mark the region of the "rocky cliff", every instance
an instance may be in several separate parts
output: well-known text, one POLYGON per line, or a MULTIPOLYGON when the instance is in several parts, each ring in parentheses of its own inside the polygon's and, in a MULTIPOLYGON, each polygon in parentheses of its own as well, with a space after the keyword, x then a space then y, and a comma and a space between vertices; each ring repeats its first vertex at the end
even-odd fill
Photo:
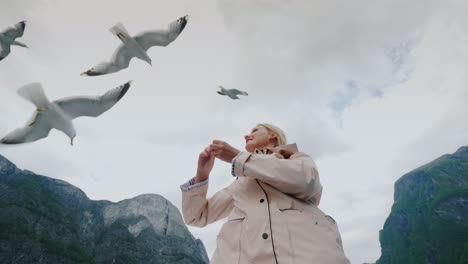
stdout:
POLYGON ((404 175, 395 183, 394 202, 391 212, 380 232, 380 240, 382 252, 377 264, 431 263, 464 264, 468 263, 468 146, 459 148, 455 153, 444 155, 433 161, 404 175))
POLYGON ((0 263, 121 263, 172 263, 176 264, 209 263, 206 251, 201 241, 193 237, 186 227, 178 209, 163 197, 155 194, 146 194, 116 203, 90 200, 82 190, 66 182, 35 174, 29 171, 19 169, 9 161, 0 155, 0 263))

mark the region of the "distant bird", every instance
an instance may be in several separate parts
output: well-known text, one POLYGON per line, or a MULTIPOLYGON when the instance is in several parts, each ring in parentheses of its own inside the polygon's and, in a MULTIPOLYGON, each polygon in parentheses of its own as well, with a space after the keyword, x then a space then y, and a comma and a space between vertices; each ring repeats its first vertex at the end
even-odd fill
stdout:
POLYGON ((248 93, 243 91, 241 91, 237 89, 226 89, 222 86, 219 86, 220 90, 216 92, 219 94, 224 95, 225 95, 231 98, 232 99, 241 99, 236 95, 243 95, 248 96, 248 93))
POLYGON ((109 30, 114 34, 123 42, 114 53, 110 61, 100 63, 89 70, 82 73, 81 75, 96 76, 117 72, 128 67, 131 59, 135 56, 151 65, 151 60, 146 51, 153 46, 167 46, 176 39, 186 26, 188 18, 188 14, 170 23, 167 29, 163 30, 145 31, 133 37, 129 35, 122 23, 118 23, 109 30))
POLYGON ((24 44, 18 41, 16 41, 16 38, 22 37, 23 35, 26 24, 26 21, 22 21, 20 22, 15 24, 14 26, 7 29, 2 32, 0 32, 0 61, 2 60, 9 55, 11 48, 10 50, 11 45, 16 45, 27 48, 28 47, 24 44))
POLYGON ((40 83, 34 83, 28 84, 18 89, 17 93, 24 98, 34 104, 37 108, 33 115, 26 125, 11 132, 0 140, 1 144, 18 144, 32 142, 47 137, 52 128, 58 129, 67 135, 70 139, 73 146, 73 140, 77 134, 74 126, 72 120, 78 117, 83 116, 97 117, 111 108, 124 96, 130 87, 131 81, 128 82, 108 91, 100 96, 81 96, 69 97, 50 102, 46 96, 40 83))

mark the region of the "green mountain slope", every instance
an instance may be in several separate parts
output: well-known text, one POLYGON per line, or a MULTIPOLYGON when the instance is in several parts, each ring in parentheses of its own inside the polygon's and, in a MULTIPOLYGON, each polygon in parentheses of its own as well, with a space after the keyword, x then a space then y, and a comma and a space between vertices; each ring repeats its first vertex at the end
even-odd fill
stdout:
POLYGON ((377 264, 429 263, 434 264, 468 264, 468 146, 459 148, 454 154, 443 156, 429 163, 402 176, 395 184, 394 203, 390 214, 380 232, 380 240, 382 252, 377 264))
POLYGON ((147 194, 115 203, 108 201, 95 201, 88 199, 84 192, 67 182, 39 175, 20 169, 0 155, 0 263, 96 263, 117 264, 144 263, 205 264, 209 262, 206 251, 201 241, 193 237, 183 222, 179 210, 163 197, 155 194, 147 194))

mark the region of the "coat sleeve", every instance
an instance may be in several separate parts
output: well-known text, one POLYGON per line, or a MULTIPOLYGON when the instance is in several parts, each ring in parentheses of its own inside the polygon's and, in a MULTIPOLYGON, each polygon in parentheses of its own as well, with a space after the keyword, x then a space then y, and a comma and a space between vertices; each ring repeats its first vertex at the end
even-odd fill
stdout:
POLYGON ((257 179, 274 187, 284 193, 292 195, 303 200, 311 200, 318 204, 317 198, 320 199, 322 187, 319 177, 318 171, 315 164, 311 158, 304 153, 300 152, 295 153, 288 159, 283 159, 281 155, 268 155, 245 152, 241 152, 233 161, 232 166, 232 172, 233 176, 244 177, 249 177, 257 179))
POLYGON ((192 226, 202 227, 221 219, 227 217, 233 208, 233 200, 229 186, 222 189, 214 194, 211 198, 207 199, 208 184, 205 184, 186 191, 182 191, 182 212, 185 224, 192 226))

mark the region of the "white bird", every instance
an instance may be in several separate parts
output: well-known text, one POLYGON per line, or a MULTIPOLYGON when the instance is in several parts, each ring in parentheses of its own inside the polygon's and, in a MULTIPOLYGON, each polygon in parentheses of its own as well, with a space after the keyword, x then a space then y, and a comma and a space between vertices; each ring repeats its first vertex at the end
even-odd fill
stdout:
POLYGON ((20 22, 15 24, 14 26, 7 29, 2 32, 0 32, 0 61, 4 59, 4 58, 8 56, 11 50, 11 45, 16 45, 27 48, 28 47, 24 44, 18 41, 16 41, 16 38, 22 37, 23 35, 26 24, 26 21, 22 21, 20 22))
POLYGON ((170 23, 167 29, 161 30, 145 31, 133 37, 129 35, 122 23, 118 23, 109 30, 114 34, 123 42, 114 53, 109 62, 102 62, 81 74, 81 75, 94 76, 102 75, 116 72, 128 67, 130 62, 133 57, 136 57, 146 62, 151 65, 151 60, 147 53, 148 49, 154 46, 167 46, 177 38, 186 26, 188 18, 188 14, 170 23))
POLYGON ((241 99, 236 95, 243 95, 248 96, 248 93, 243 91, 241 91, 237 89, 226 89, 222 86, 219 86, 220 90, 216 93, 230 97, 232 99, 241 99))
POLYGON ((78 117, 83 116, 97 117, 111 108, 124 96, 130 87, 131 81, 108 91, 100 96, 77 96, 64 98, 50 102, 46 96, 40 83, 34 83, 28 84, 18 89, 17 93, 24 98, 34 104, 37 108, 33 115, 26 125, 11 132, 1 139, 0 143, 5 144, 18 144, 32 142, 47 137, 52 128, 58 129, 67 135, 71 141, 72 146, 76 133, 72 120, 78 117))

